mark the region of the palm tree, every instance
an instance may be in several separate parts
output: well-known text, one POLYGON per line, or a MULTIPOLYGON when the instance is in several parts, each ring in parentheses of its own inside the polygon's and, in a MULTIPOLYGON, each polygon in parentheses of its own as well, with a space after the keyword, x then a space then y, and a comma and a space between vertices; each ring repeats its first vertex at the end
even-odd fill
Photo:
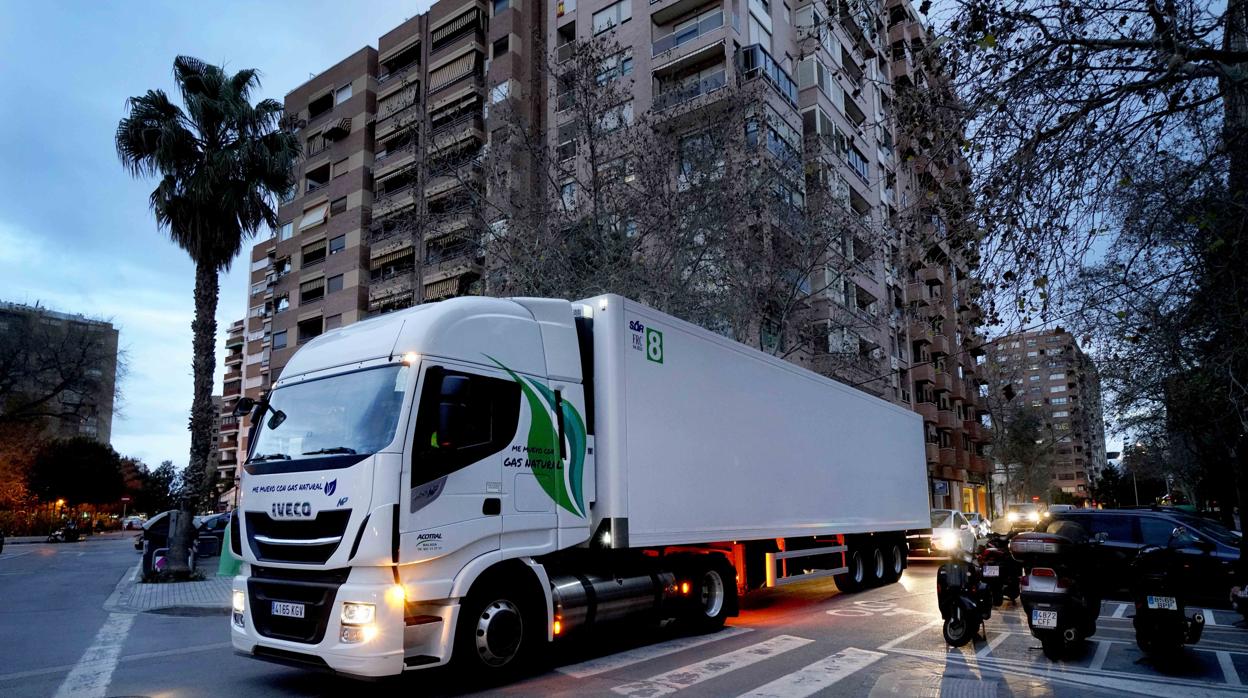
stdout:
POLYGON ((115 137, 116 150, 124 167, 135 177, 157 177, 160 181, 148 200, 159 228, 167 232, 173 242, 187 252, 195 264, 193 339, 193 397, 190 420, 191 442, 190 452, 181 525, 171 531, 169 564, 173 573, 186 573, 192 510, 203 488, 212 441, 213 406, 212 399, 219 272, 228 269, 246 241, 264 225, 274 228, 279 224, 273 204, 293 187, 293 164, 299 153, 298 137, 282 123, 283 106, 270 98, 251 104, 250 92, 259 86, 258 72, 251 68, 228 75, 224 68, 181 55, 175 59, 173 73, 184 107, 179 107, 160 89, 127 100, 127 114, 119 123, 115 137))

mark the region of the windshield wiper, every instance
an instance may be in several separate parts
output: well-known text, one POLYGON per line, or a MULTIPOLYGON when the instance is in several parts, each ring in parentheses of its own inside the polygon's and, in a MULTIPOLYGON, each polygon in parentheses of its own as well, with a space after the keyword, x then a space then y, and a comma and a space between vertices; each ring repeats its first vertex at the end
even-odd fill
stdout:
POLYGON ((252 462, 261 462, 271 460, 290 460, 291 456, 281 453, 275 453, 273 454, 255 455, 249 460, 252 462))
POLYGON ((334 446, 307 452, 303 452, 302 455, 335 454, 355 454, 358 452, 351 448, 343 446, 334 446))

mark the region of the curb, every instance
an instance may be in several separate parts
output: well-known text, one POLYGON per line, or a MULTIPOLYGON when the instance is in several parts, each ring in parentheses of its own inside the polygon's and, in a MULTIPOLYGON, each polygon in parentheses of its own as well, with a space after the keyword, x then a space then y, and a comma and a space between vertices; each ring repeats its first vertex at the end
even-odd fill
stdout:
POLYGON ((202 593, 205 588, 225 584, 232 585, 232 577, 221 577, 215 574, 207 575, 204 580, 191 582, 176 582, 157 584, 143 584, 140 580, 141 562, 126 572, 104 604, 104 610, 111 612, 135 614, 149 612, 164 612, 171 615, 200 615, 204 612, 227 612, 231 606, 231 596, 226 592, 221 599, 206 601, 187 597, 179 592, 193 589, 202 593), (164 602, 151 603, 135 602, 136 589, 141 583, 145 590, 163 592, 164 602))

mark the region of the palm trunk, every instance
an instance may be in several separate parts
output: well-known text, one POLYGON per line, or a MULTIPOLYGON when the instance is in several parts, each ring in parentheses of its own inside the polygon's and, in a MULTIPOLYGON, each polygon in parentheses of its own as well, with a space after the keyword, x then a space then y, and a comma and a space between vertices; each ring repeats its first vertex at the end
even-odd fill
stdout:
POLYGON ((218 303, 219 283, 217 268, 208 261, 201 260, 196 262, 196 276, 194 293, 195 313, 192 324, 193 342, 193 398, 190 423, 191 443, 188 467, 184 473, 183 497, 179 507, 183 513, 171 534, 169 550, 168 569, 173 575, 189 572, 189 552, 193 535, 192 516, 201 505, 208 476, 207 469, 212 448, 212 427, 215 415, 212 397, 215 362, 216 312, 218 303))

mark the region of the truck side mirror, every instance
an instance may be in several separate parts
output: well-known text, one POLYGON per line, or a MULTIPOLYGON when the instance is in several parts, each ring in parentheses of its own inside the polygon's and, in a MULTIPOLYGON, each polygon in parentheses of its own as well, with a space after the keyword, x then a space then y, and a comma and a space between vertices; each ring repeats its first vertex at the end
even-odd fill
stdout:
POLYGON ((245 396, 239 399, 234 408, 233 415, 237 417, 241 417, 249 414, 255 407, 257 403, 253 398, 245 396))
POLYGON ((470 398, 471 382, 467 376, 445 375, 441 379, 437 434, 437 447, 445 449, 453 449, 461 445, 467 425, 468 402, 470 398))

